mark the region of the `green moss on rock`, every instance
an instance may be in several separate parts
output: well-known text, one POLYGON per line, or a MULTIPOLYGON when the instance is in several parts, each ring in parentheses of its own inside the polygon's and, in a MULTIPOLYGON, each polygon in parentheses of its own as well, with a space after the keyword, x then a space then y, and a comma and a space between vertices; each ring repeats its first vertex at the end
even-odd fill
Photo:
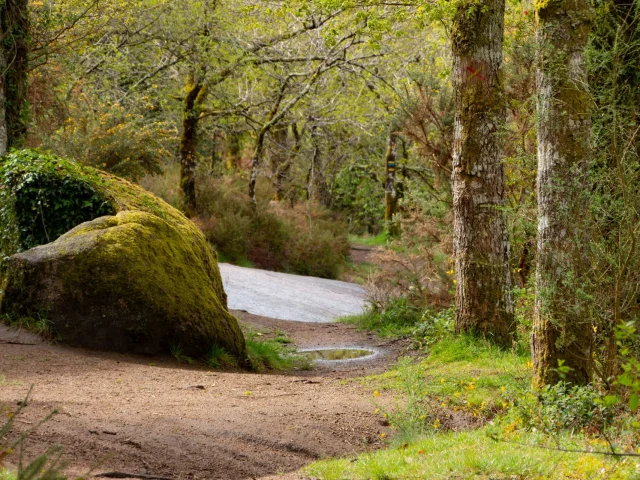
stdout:
MULTIPOLYGON (((229 314, 215 254, 198 228, 177 210, 138 186, 117 177, 55 157, 47 156, 41 159, 31 151, 28 155, 45 171, 50 185, 56 185, 56 178, 65 185, 79 181, 116 214, 99 217, 100 209, 92 213, 98 217, 75 227, 52 242, 10 256, 5 262, 6 288, 0 304, 0 311, 11 319, 46 314, 61 342, 90 348, 153 354, 165 352, 178 345, 189 357, 204 357, 213 345, 221 346, 242 361, 245 356, 245 342, 236 319, 229 314)), ((44 211, 44 218, 69 218, 60 205, 57 211, 44 211)), ((3 218, 15 222, 17 213, 13 210, 3 218)), ((22 192, 16 191, 7 196, 15 202, 22 192)), ((21 180, 14 165, 11 178, 21 180)), ((2 166, 6 180, 8 170, 6 161, 2 166)), ((73 209, 75 202, 66 202, 73 209)))

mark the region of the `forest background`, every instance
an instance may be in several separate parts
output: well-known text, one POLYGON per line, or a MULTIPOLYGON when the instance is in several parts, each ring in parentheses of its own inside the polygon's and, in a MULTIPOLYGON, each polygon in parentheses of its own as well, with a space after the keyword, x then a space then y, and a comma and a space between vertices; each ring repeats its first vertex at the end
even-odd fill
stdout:
MULTIPOLYGON (((593 384, 606 407, 637 410, 640 385, 635 324, 640 312, 639 210, 640 7, 637 2, 507 2, 504 6, 499 80, 502 90, 491 102, 504 110, 504 120, 485 136, 500 144, 501 182, 496 210, 504 222, 505 280, 514 304, 508 334, 461 316, 466 271, 454 243, 456 211, 456 162, 464 148, 459 130, 464 86, 493 82, 490 66, 465 65, 462 84, 455 63, 469 49, 489 48, 477 27, 500 7, 499 2, 384 2, 363 0, 261 1, 24 1, 6 2, 4 22, 4 61, 14 77, 4 78, 20 108, 8 104, 6 147, 29 147, 64 156, 136 181, 187 213, 200 227, 225 261, 334 279, 346 273, 368 284, 375 321, 430 334, 439 329, 476 332, 511 349, 527 349, 535 321, 550 353, 533 357, 538 384, 593 384), (543 194, 560 204, 561 256, 542 255, 540 193, 546 178, 540 171, 550 129, 557 123, 571 126, 558 143, 573 148, 557 182, 543 194), (349 234, 352 241, 381 245, 375 268, 348 266, 349 234), (581 38, 567 50, 553 41, 553 29, 564 28, 581 38), (556 101, 572 107, 552 118, 542 115, 551 91, 556 101), (457 297, 457 319, 442 323, 457 297)), ((486 303, 480 293, 475 307, 486 303)))

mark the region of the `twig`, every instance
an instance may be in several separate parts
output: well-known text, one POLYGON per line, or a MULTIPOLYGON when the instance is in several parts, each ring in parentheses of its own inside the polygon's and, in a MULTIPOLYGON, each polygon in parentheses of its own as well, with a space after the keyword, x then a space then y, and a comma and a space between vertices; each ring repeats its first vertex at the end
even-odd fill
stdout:
POLYGON ((93 477, 98 478, 117 478, 121 479, 132 478, 136 478, 146 480, 175 480, 170 477, 165 477, 153 475, 138 474, 123 472, 113 471, 115 472, 109 472, 98 474, 93 477))

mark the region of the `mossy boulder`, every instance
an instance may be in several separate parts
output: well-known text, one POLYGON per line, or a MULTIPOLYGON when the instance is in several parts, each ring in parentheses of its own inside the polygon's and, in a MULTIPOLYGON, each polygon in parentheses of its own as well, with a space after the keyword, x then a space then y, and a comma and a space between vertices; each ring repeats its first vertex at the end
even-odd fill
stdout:
MULTIPOLYGON (((29 152, 0 163, 0 178, 4 192, 4 215, 0 215, 0 228, 6 233, 3 254, 11 254, 4 259, 5 286, 0 309, 6 319, 45 318, 60 342, 97 349, 156 354, 179 348, 182 354, 195 358, 205 356, 213 345, 221 346, 239 359, 244 359, 245 342, 236 319, 229 314, 215 254, 198 228, 177 210, 141 188, 117 177, 58 158, 29 152), (43 236, 24 235, 24 223, 30 214, 17 208, 27 198, 27 204, 39 196, 41 209, 32 215, 50 225, 61 225, 74 215, 64 208, 77 209, 76 197, 59 201, 46 191, 65 192, 64 185, 75 185, 76 190, 89 193, 90 200, 85 215, 91 218, 50 242, 36 247, 28 242, 43 243, 43 236), (34 187, 33 177, 40 178, 40 190, 34 187), (110 215, 103 215, 108 208, 110 215)), ((55 230, 49 227, 48 236, 55 230)))

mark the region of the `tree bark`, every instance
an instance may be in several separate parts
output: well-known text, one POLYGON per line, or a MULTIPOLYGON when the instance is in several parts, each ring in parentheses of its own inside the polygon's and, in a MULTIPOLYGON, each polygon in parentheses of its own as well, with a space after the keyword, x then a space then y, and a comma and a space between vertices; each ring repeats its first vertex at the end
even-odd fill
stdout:
POLYGON ((29 31, 28 0, 6 0, 0 4, 0 36, 2 40, 0 48, 0 155, 5 155, 10 148, 19 148, 23 146, 25 141, 28 122, 27 99, 27 78, 29 43, 29 31))
POLYGON ((573 383, 582 384, 590 382, 593 333, 588 316, 581 314, 580 301, 576 296, 584 253, 579 238, 584 207, 578 198, 584 190, 588 165, 590 120, 588 111, 589 99, 584 55, 589 33, 587 4, 585 0, 551 0, 537 4, 536 14, 539 49, 537 77, 538 99, 538 227, 536 281, 536 308, 533 327, 532 348, 535 371, 535 382, 539 385, 555 383, 563 378, 573 383), (559 362, 571 370, 563 372, 558 370, 559 362))
POLYGON ((197 142, 198 125, 201 112, 201 107, 207 95, 207 87, 202 79, 194 77, 196 75, 189 75, 185 90, 186 94, 184 99, 183 108, 183 125, 180 143, 180 186, 183 196, 183 208, 186 215, 191 218, 196 215, 197 210, 196 193, 197 142))
POLYGON ((392 236, 397 236, 400 232, 397 222, 394 218, 397 212, 398 198, 398 193, 396 189, 397 148, 397 132, 393 130, 389 134, 387 150, 385 157, 386 178, 385 183, 385 222, 388 234, 392 236))
POLYGON ((478 3, 466 3, 460 6, 455 16, 452 34, 453 64, 453 82, 456 107, 453 163, 454 256, 456 279, 456 331, 483 335, 504 346, 511 345, 515 329, 509 265, 509 245, 502 208, 504 204, 504 170, 500 137, 505 121, 504 87, 501 74, 504 15, 504 0, 483 0, 478 3))

